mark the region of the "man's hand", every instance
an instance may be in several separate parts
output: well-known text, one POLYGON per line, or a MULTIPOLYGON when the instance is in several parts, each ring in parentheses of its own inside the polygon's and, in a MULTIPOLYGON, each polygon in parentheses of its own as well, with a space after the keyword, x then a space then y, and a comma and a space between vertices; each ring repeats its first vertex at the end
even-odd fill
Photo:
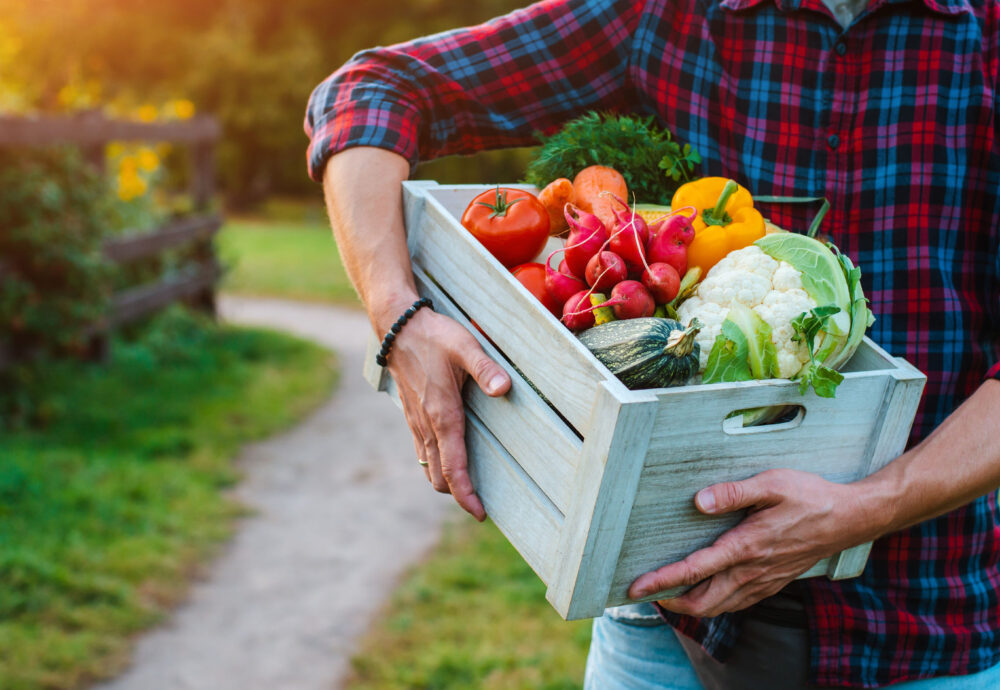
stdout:
POLYGON ((451 493, 460 506, 480 521, 485 519, 486 513, 468 475, 464 433, 465 422, 461 391, 467 376, 471 375, 485 394, 498 397, 509 390, 511 382, 505 371, 485 354, 472 335, 456 321, 422 308, 406 325, 394 342, 389 359, 388 368, 398 388, 405 415, 413 436, 417 457, 429 463, 423 468, 436 491, 451 493))
POLYGON ((829 482, 814 474, 793 470, 770 470, 743 481, 715 485, 698 492, 694 502, 701 513, 717 515, 746 509, 749 513, 741 523, 721 536, 712 546, 695 552, 683 560, 642 575, 630 586, 629 595, 636 599, 677 586, 694 586, 682 596, 657 602, 667 610, 698 617, 709 617, 746 608, 778 591, 821 559, 867 540, 871 523, 862 512, 851 486, 829 482))

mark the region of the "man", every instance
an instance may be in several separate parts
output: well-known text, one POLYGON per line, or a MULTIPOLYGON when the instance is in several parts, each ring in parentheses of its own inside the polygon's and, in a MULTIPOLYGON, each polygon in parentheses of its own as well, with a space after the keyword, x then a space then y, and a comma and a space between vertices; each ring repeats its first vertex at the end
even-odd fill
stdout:
MULTIPOLYGON (((315 90, 307 117, 312 175, 324 183, 334 232, 376 332, 381 335, 416 298, 403 233, 398 185, 421 158, 531 143, 533 130, 551 130, 592 108, 649 114, 702 154, 704 174, 732 176, 758 195, 826 196, 833 204, 823 229, 861 268, 877 321, 870 335, 891 353, 908 359, 929 376, 909 450, 873 477, 842 487, 805 473, 782 470, 702 490, 694 500, 706 514, 749 509, 749 516, 712 546, 637 580, 630 591, 636 598, 678 585, 696 585, 685 595, 652 608, 626 607, 596 621, 587 682, 593 688, 698 687, 874 687, 911 680, 914 688, 1000 687, 1000 526, 995 489, 1000 485, 1000 444, 993 429, 1000 407, 1000 228, 1000 5, 997 0, 874 0, 830 8, 820 0, 704 0, 616 1, 550 0, 483 25, 359 54, 315 90), (792 580, 823 556, 877 538, 865 574, 850 581, 792 580), (682 634, 679 643, 660 622, 665 618, 682 634)), ((395 338, 389 361, 427 478, 480 520, 485 516, 466 471, 459 386, 468 374, 489 395, 503 395, 510 382, 460 325, 421 308, 395 338)), ((772 206, 765 213, 785 228, 806 227, 805 209, 772 206)))

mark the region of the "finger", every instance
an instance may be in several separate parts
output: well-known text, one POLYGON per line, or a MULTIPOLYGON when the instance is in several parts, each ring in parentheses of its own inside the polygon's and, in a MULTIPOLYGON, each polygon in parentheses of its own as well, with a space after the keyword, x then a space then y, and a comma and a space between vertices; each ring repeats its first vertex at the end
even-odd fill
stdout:
POLYGON ((744 586, 737 589, 726 599, 717 605, 719 612, 730 612, 739 611, 750 607, 768 597, 772 596, 782 590, 791 580, 784 580, 777 582, 760 583, 756 582, 751 586, 744 586))
POLYGON ((682 595, 675 598, 659 602, 665 609, 679 614, 703 618, 716 616, 726 611, 723 604, 731 599, 740 587, 738 581, 731 576, 731 570, 718 574, 682 595))
POLYGON ((481 522, 486 518, 485 510, 474 488, 468 473, 468 465, 465 444, 465 424, 464 413, 437 416, 438 424, 435 430, 437 435, 440 458, 440 469, 451 494, 459 505, 481 522))
POLYGON ((503 368, 486 355, 471 333, 466 332, 467 337, 462 339, 454 352, 453 356, 457 364, 472 376, 482 391, 488 395, 496 397, 505 394, 510 388, 511 383, 509 375, 503 368))
POLYGON ((634 581, 629 590, 629 596, 634 599, 646 597, 655 593, 678 587, 694 586, 750 557, 752 553, 738 527, 722 536, 711 546, 697 551, 680 561, 664 566, 657 570, 642 575, 634 581))
POLYGON ((448 484, 444 477, 442 472, 439 448, 436 441, 433 437, 426 440, 424 454, 424 460, 429 463, 425 468, 429 479, 434 489, 441 493, 451 493, 448 484))
POLYGON ((767 473, 763 473, 742 481, 721 483, 707 487, 698 492, 695 497, 695 506, 702 512, 708 514, 722 514, 755 507, 775 504, 780 498, 776 493, 767 473))

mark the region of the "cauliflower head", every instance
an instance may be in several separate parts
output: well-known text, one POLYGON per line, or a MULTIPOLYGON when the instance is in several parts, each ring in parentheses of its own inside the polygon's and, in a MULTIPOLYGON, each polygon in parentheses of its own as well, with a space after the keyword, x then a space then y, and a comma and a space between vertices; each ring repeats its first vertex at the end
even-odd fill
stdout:
POLYGON ((695 316, 705 325, 695 339, 700 346, 700 371, 704 371, 713 345, 732 306, 739 303, 755 311, 772 329, 771 339, 776 349, 780 378, 793 378, 810 359, 809 352, 804 343, 792 341, 795 333, 790 323, 796 316, 818 305, 803 288, 800 272, 785 261, 776 260, 753 244, 742 249, 731 252, 714 266, 697 288, 697 292, 678 307, 677 312, 682 323, 689 323, 695 316))

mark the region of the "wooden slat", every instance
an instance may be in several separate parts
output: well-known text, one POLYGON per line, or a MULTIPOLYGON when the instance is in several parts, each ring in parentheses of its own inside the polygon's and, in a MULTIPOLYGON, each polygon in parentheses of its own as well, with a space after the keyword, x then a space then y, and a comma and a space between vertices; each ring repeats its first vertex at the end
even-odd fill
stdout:
POLYGON ((102 115, 85 114, 73 117, 40 115, 28 117, 0 117, 0 145, 7 145, 36 147, 63 144, 92 145, 115 140, 130 141, 153 141, 190 142, 213 141, 219 139, 221 128, 216 120, 208 116, 200 116, 184 121, 148 123, 108 119, 102 115))
POLYGON ((120 263, 137 260, 189 242, 211 238, 221 226, 223 218, 214 214, 179 219, 150 232, 132 234, 111 238, 105 241, 103 247, 104 254, 113 261, 120 263))
POLYGON ((221 275, 221 268, 214 263, 202 264, 151 284, 143 285, 113 295, 110 312, 107 321, 109 327, 114 327, 141 317, 157 310, 175 301, 192 296, 213 286, 221 275))
POLYGON ((469 467, 470 475, 488 515, 543 581, 548 582, 555 564, 553 557, 563 520, 556 508, 474 415, 468 415, 466 429, 466 439, 470 460, 469 467))
POLYGON ((601 616, 605 607, 641 473, 659 401, 649 393, 640 401, 623 404, 610 386, 602 385, 593 409, 580 467, 573 484, 574 504, 566 518, 555 558, 556 569, 546 594, 547 599, 566 620, 601 616))
POLYGON ((588 422, 598 386, 607 381, 624 393, 627 389, 597 361, 578 339, 541 306, 511 274, 459 225, 457 218, 435 198, 435 188, 421 187, 416 190, 428 197, 417 222, 410 212, 408 227, 414 263, 421 268, 446 291, 458 300, 464 309, 555 406, 577 431, 582 431, 588 422))

